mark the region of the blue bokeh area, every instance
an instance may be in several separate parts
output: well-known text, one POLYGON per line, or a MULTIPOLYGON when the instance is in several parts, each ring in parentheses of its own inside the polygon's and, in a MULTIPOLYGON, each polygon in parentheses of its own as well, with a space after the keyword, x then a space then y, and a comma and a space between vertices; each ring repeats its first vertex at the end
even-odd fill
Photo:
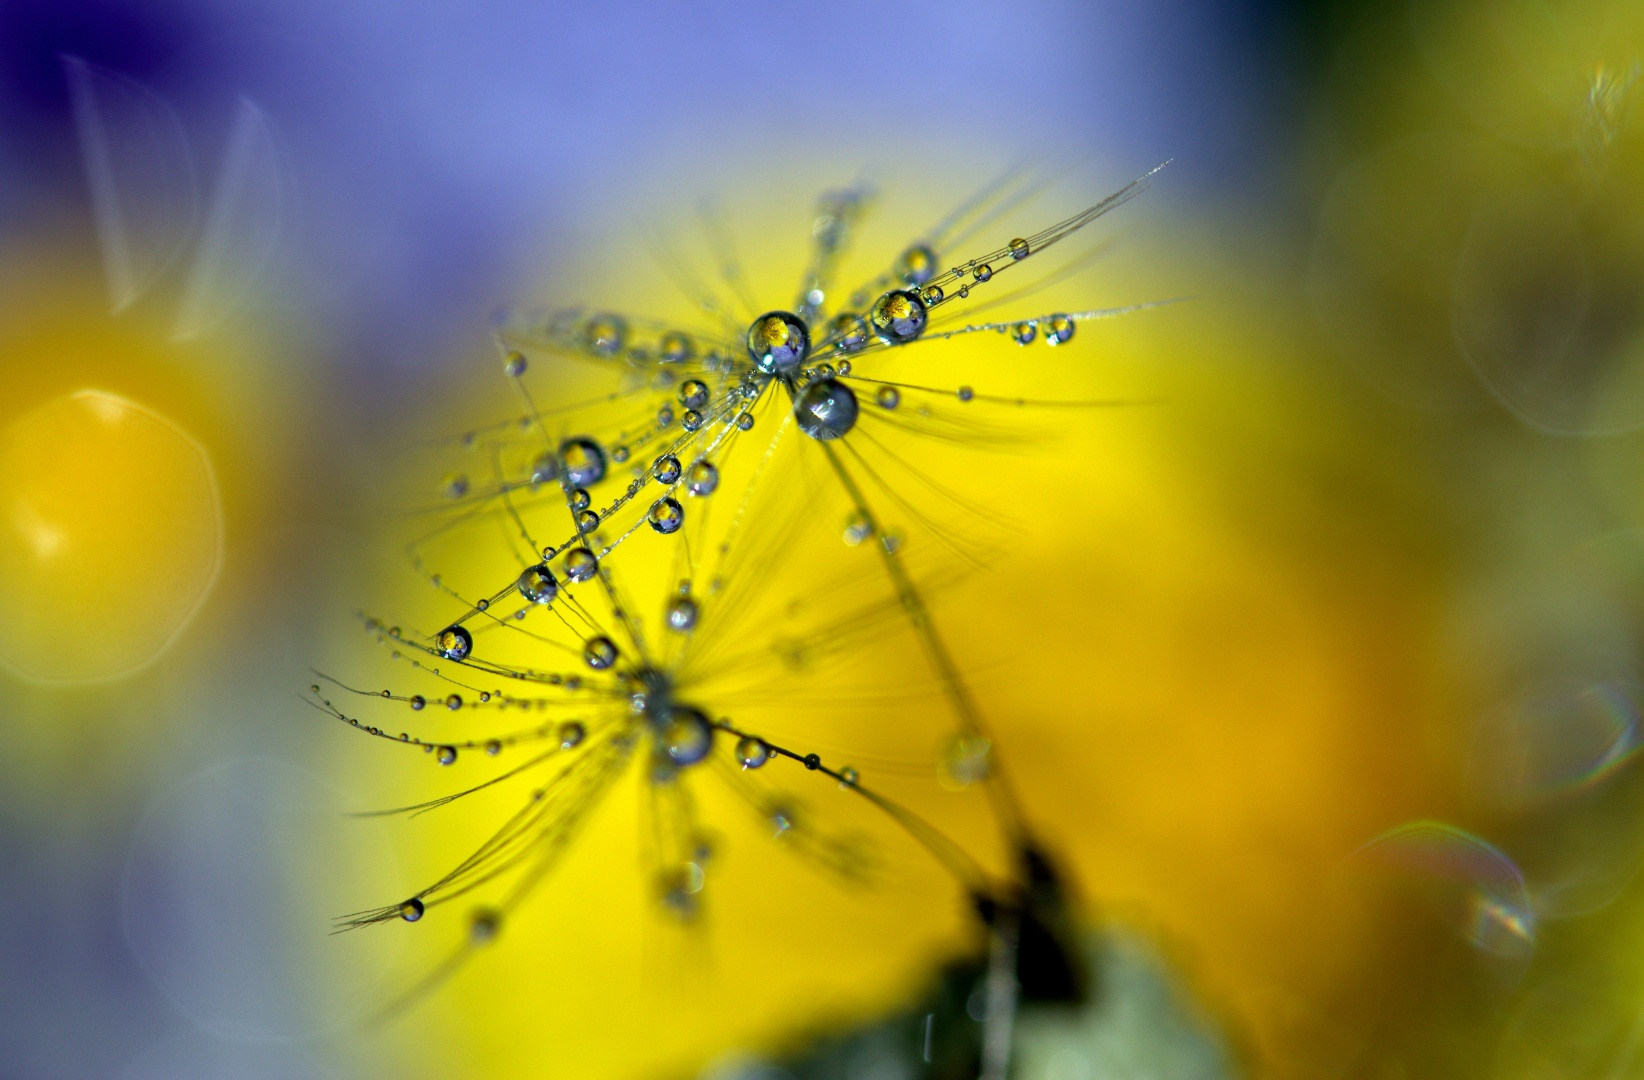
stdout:
POLYGON ((1133 174, 1167 157, 1181 164, 1171 183, 1206 196, 1261 199, 1277 138, 1263 117, 1274 71, 1261 58, 1256 20, 1236 6, 1187 0, 1141 6, 1068 2, 786 5, 713 0, 695 5, 530 3, 403 5, 381 3, 11 3, 0 16, 0 208, 11 231, 84 204, 84 188, 58 54, 74 55, 144 83, 173 105, 184 124, 201 178, 210 181, 240 96, 258 105, 281 143, 295 215, 308 235, 297 256, 310 318, 318 314, 353 366, 412 368, 434 363, 456 333, 613 190, 634 189, 677 169, 759 174, 818 151, 839 162, 839 176, 818 177, 818 188, 850 177, 865 163, 950 140, 992 148, 996 160, 1101 161, 1112 175, 1133 174))

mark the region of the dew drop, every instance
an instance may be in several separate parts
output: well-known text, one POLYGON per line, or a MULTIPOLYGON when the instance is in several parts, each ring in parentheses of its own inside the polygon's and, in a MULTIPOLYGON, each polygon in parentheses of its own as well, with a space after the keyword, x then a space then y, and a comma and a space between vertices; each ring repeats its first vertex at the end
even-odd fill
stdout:
POLYGON ((922 286, 934 277, 938 268, 937 257, 929 246, 920 244, 909 247, 899 258, 896 269, 898 275, 907 285, 915 287, 922 286))
POLYGON ((425 910, 425 905, 420 898, 413 897, 401 903, 399 907, 400 917, 407 922, 416 922, 422 918, 425 910))
POLYGON ((866 345, 870 337, 870 331, 866 321, 859 315, 844 311, 831 320, 829 333, 838 348, 846 352, 854 352, 866 345))
POLYGON ((754 419, 751 413, 743 412, 736 417, 735 423, 738 429, 742 431, 750 430, 754 425, 754 419))
POLYGON ((465 475, 453 474, 446 477, 442 482, 442 490, 448 498, 458 499, 466 495, 469 490, 469 480, 465 475))
POLYGON ((505 360, 504 369, 506 374, 512 377, 520 377, 527 368, 527 361, 523 354, 516 351, 508 354, 505 360))
POLYGON ((702 713, 688 706, 674 705, 658 734, 659 744, 669 760, 680 766, 694 765, 707 757, 712 747, 714 728, 702 713))
POLYGON ((840 376, 847 376, 851 374, 852 370, 852 363, 848 360, 840 360, 838 367, 838 372, 840 376))
POLYGON ((574 582, 584 582, 592 578, 597 571, 598 559, 587 548, 577 548, 568 552, 565 557, 564 566, 567 578, 574 582))
POLYGON ((911 341, 919 337, 927 325, 928 317, 925 305, 915 293, 901 290, 884 293, 875 303, 870 314, 870 320, 874 333, 888 343, 894 345, 911 341))
POLYGON ((451 693, 445 700, 446 707, 453 711, 460 710, 463 704, 463 700, 459 694, 451 693))
POLYGON ((472 647, 472 637, 467 628, 454 624, 441 632, 436 639, 436 648, 440 656, 450 660, 461 661, 470 654, 472 647))
POLYGON ((621 317, 608 314, 600 314, 589 319, 583 330, 583 338, 585 346, 590 352, 603 357, 614 356, 622 350, 627 334, 627 325, 621 317))
POLYGON ((561 466, 557 455, 551 452, 544 452, 537 459, 533 465, 529 482, 534 487, 553 480, 559 476, 561 466))
POLYGON ((706 406, 709 400, 709 390, 705 383, 699 380, 692 379, 685 382, 681 385, 679 392, 679 401, 688 409, 699 410, 706 406))
POLYGON ((691 496, 705 497, 713 493, 717 487, 719 476, 717 467, 707 460, 700 460, 692 464, 686 475, 687 489, 691 496))
POLYGON ((872 522, 866 514, 860 511, 855 511, 848 517, 843 534, 844 542, 850 546, 857 546, 874 534, 874 527, 872 522))
POLYGON ((974 391, 972 387, 968 386, 962 386, 958 388, 956 397, 962 402, 968 402, 974 399, 974 391))
POLYGON ((671 497, 666 497, 653 504, 647 516, 648 523, 657 533, 668 534, 676 532, 681 528, 684 518, 683 508, 679 502, 671 497))
POLYGON ((849 765, 839 770, 840 774, 840 786, 843 788, 850 788, 855 787, 859 783, 860 777, 859 771, 849 765))
POLYGON ((487 741, 484 748, 487 755, 492 756, 496 756, 501 753, 502 745, 500 740, 494 738, 487 741))
POLYGON ((698 616, 698 605, 689 597, 681 596, 671 599, 666 613, 668 628, 680 632, 689 632, 695 628, 698 616))
POLYGON ((676 330, 663 334, 659 344, 659 359, 664 363, 676 364, 686 362, 695 355, 694 343, 690 337, 676 330))
POLYGON ((876 392, 876 402, 882 408, 889 410, 895 410, 900 403, 900 394, 898 388, 891 386, 880 386, 876 392))
POLYGON ((944 746, 939 763, 939 778, 944 786, 957 790, 965 788, 983 780, 990 774, 991 743, 981 736, 961 734, 954 737, 944 746))
POLYGON ((591 505, 591 494, 584 488, 579 487, 572 490, 568 496, 568 502, 571 509, 577 512, 586 511, 591 505))
POLYGON ((409 700, 409 705, 413 711, 420 711, 426 707, 426 699, 421 695, 413 695, 409 700))
POLYGON ((586 535, 598 528, 600 521, 599 514, 590 510, 584 510, 577 515, 576 522, 579 533, 586 535))
POLYGON ((673 423, 675 416, 673 409, 671 405, 665 404, 658 409, 656 420, 659 426, 664 428, 673 423))
POLYGON ((617 647, 608 637, 598 636, 587 641, 583 653, 585 661, 590 668, 597 670, 606 670, 614 665, 619 655, 617 647))
POLYGON ((978 283, 985 283, 990 280, 993 274, 992 267, 988 264, 984 263, 975 267, 973 274, 974 280, 978 283))
POLYGON ((943 301, 945 295, 943 289, 938 286, 933 285, 926 288, 922 294, 922 299, 927 306, 934 306, 943 301))
POLYGON ((437 750, 436 755, 436 759, 441 766, 448 766, 452 764, 456 761, 458 755, 456 747, 449 745, 442 745, 437 750))
POLYGON ((808 329, 798 317, 786 311, 771 311, 761 316, 752 323, 747 334, 747 346, 750 356, 761 371, 773 375, 789 375, 803 364, 809 353, 810 343, 808 329))
POLYGON ((484 945, 494 940, 500 929, 501 914, 493 909, 483 908, 474 911, 470 918, 469 929, 469 941, 475 945, 484 945))
POLYGON ((1030 246, 1028 240, 1021 238, 1015 238, 1010 241, 1009 248, 1009 254, 1013 260, 1020 260, 1027 257, 1030 253, 1030 246))
POLYGON ((859 407, 854 393, 849 387, 835 379, 824 377, 812 383, 799 395, 794 404, 794 414, 798 425, 805 434, 820 441, 829 441, 846 435, 855 425, 859 412, 859 407))
POLYGON ((630 454, 628 447, 624 446, 618 446, 613 449, 611 454, 612 460, 619 464, 625 463, 629 460, 630 454))
POLYGON ((584 726, 578 721, 569 721, 561 725, 559 733, 561 748, 567 750, 574 749, 584 740, 586 733, 584 726))
POLYGON ((1053 346, 1065 343, 1074 337, 1075 327, 1074 320, 1065 314, 1052 315, 1046 322, 1045 331, 1045 340, 1047 344, 1053 346))
POLYGON ((558 455, 562 463, 564 477, 572 487, 585 487, 596 483, 605 477, 607 469, 606 456, 601 446, 591 438, 580 436, 565 441, 560 445, 558 455))
POLYGON ((535 604, 548 604, 554 600, 558 592, 558 583, 546 564, 538 564, 525 569, 518 578, 517 587, 520 594, 525 600, 535 604))
POLYGON ((1035 323, 1031 321, 1024 321, 1014 324, 1010 332, 1013 341, 1021 346, 1028 346, 1035 340, 1037 333, 1037 328, 1035 323))
POLYGON ((681 465, 677 457, 669 455, 657 459, 653 466, 652 473, 657 481, 666 485, 672 485, 678 481, 682 473, 681 465))
POLYGON ((821 760, 819 754, 811 753, 804 756, 803 763, 807 770, 815 771, 821 767, 821 760))
POLYGON ((771 756, 770 748, 763 740, 750 736, 745 736, 738 741, 735 748, 736 759, 744 769, 758 769, 768 762, 771 756))
POLYGON ((685 431, 694 432, 700 429, 705 421, 702 414, 695 410, 688 410, 681 416, 681 424, 685 431))

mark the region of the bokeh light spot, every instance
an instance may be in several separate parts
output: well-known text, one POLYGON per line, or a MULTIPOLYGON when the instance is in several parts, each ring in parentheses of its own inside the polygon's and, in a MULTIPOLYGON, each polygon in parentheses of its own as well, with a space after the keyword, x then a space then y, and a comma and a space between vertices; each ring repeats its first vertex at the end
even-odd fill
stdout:
POLYGON ((157 659, 172 644, 207 597, 220 567, 223 522, 217 483, 206 451, 168 419, 119 395, 86 389, 46 402, 0 430, 0 664, 31 681, 60 684, 98 682, 131 674, 157 659))

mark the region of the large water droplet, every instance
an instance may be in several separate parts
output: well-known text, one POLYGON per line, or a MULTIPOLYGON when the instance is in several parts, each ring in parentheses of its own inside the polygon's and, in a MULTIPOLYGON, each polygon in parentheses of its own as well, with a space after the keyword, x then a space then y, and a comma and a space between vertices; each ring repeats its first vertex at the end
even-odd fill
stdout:
POLYGON ((666 485, 672 485, 678 481, 682 473, 681 465, 677 457, 669 455, 657 459, 653 466, 652 473, 657 481, 666 485))
POLYGON ((735 756, 744 769, 756 769, 762 767, 771 758, 771 751, 764 741, 751 736, 745 736, 738 741, 735 750, 735 756))
POLYGON ((669 628, 679 632, 688 632, 695 628, 698 616, 698 607, 694 600, 687 596, 679 596, 670 600, 666 615, 669 628))
POLYGON ((1010 255, 1013 260, 1019 260, 1027 257, 1030 253, 1030 244, 1026 239, 1020 238, 1016 238, 1010 241, 1009 250, 1010 255))
POLYGON ((569 721, 561 725, 559 730, 560 744, 563 749, 570 750, 581 744, 585 737, 586 733, 584 725, 576 721, 569 721))
POLYGON ((598 560, 591 551, 584 548, 576 548, 566 553, 564 565, 566 575, 569 580, 575 582, 584 582, 592 578, 597 570, 598 560))
POLYGON ((706 406, 709 400, 709 390, 705 383, 699 380, 692 379, 684 382, 681 386, 679 392, 679 400, 687 409, 700 410, 706 406))
POLYGON ((453 624, 439 633, 435 643, 438 654, 447 659, 458 661, 465 659, 470 653, 472 648, 472 636, 464 626, 453 624))
POLYGON ((584 327, 583 334, 584 343, 588 350, 602 357, 614 356, 622 350, 627 334, 626 322, 618 316, 607 314, 600 314, 590 318, 584 327))
POLYGON ((908 285, 914 287, 922 286, 937 274, 938 266, 937 257, 929 246, 920 244, 908 248, 898 259, 896 269, 897 275, 908 285))
POLYGON ((659 359, 665 363, 682 363, 691 359, 695 352, 694 343, 690 337, 677 331, 670 331, 662 336, 659 345, 659 359))
POLYGON ((803 364, 809 353, 810 344, 808 328, 796 315, 782 311, 773 311, 760 316, 750 327, 747 337, 748 352, 755 363, 766 374, 781 375, 790 374, 803 364))
POLYGON ((588 666, 596 670, 606 670, 614 665, 619 655, 617 647, 608 637, 600 636, 587 640, 584 650, 584 659, 588 666))
POLYGON ((505 373, 512 377, 520 377, 527 368, 527 361, 523 354, 516 351, 507 354, 504 366, 505 373))
POLYGON ((584 435, 566 440, 559 448, 559 456, 567 482, 575 487, 587 487, 603 479, 607 470, 606 456, 602 447, 592 439, 584 435))
POLYGON ((870 319, 874 332, 889 344, 899 344, 914 340, 922 333, 928 323, 928 314, 924 303, 912 292, 897 290, 883 294, 875 303, 870 314, 870 319))
POLYGON ((670 534, 679 530, 683 523, 684 517, 682 505, 672 497, 666 497, 653 504, 647 516, 648 523, 657 533, 670 534))
POLYGON ((416 922, 423 916, 425 909, 423 901, 418 898, 414 897, 403 902, 399 907, 400 917, 407 922, 416 922))
POLYGON ((436 752, 436 759, 441 766, 448 766, 452 764, 456 761, 458 754, 456 747, 449 745, 441 745, 436 752))
POLYGON ((532 603, 539 604, 548 604, 554 600, 558 591, 558 582, 547 566, 543 564, 538 564, 524 570, 518 579, 517 588, 523 598, 532 603))
POLYGON ((830 334, 838 348, 846 352, 853 352, 862 348, 870 339, 870 331, 866 321, 862 316, 848 312, 842 312, 830 322, 830 334))
POLYGON ((1056 346, 1071 340, 1075 331, 1075 324, 1073 319, 1064 314, 1056 314, 1045 321, 1045 340, 1048 345, 1056 346))
POLYGON ((686 766, 695 764, 707 757, 712 747, 714 729, 703 713, 687 706, 673 705, 658 735, 660 748, 675 765, 686 766))
POLYGON ((687 489, 690 495, 702 497, 712 494, 717 487, 719 476, 717 468, 710 461, 700 460, 692 464, 686 475, 687 489))
POLYGON ((1037 336, 1037 328, 1035 323, 1030 321, 1023 321, 1015 324, 1011 329, 1011 337, 1018 345, 1025 346, 1031 344, 1037 336))
POLYGON ((858 405, 854 392, 846 385, 832 378, 822 378, 810 384, 795 400, 794 413, 798 425, 805 434, 820 441, 826 441, 842 437, 854 427, 858 416, 858 405))
POLYGON ((876 392, 876 402, 882 408, 889 410, 895 410, 900 403, 900 392, 895 386, 880 386, 876 392))
POLYGON ((598 514, 590 510, 585 510, 578 514, 576 520, 578 532, 585 535, 592 532, 599 527, 600 519, 598 514))

